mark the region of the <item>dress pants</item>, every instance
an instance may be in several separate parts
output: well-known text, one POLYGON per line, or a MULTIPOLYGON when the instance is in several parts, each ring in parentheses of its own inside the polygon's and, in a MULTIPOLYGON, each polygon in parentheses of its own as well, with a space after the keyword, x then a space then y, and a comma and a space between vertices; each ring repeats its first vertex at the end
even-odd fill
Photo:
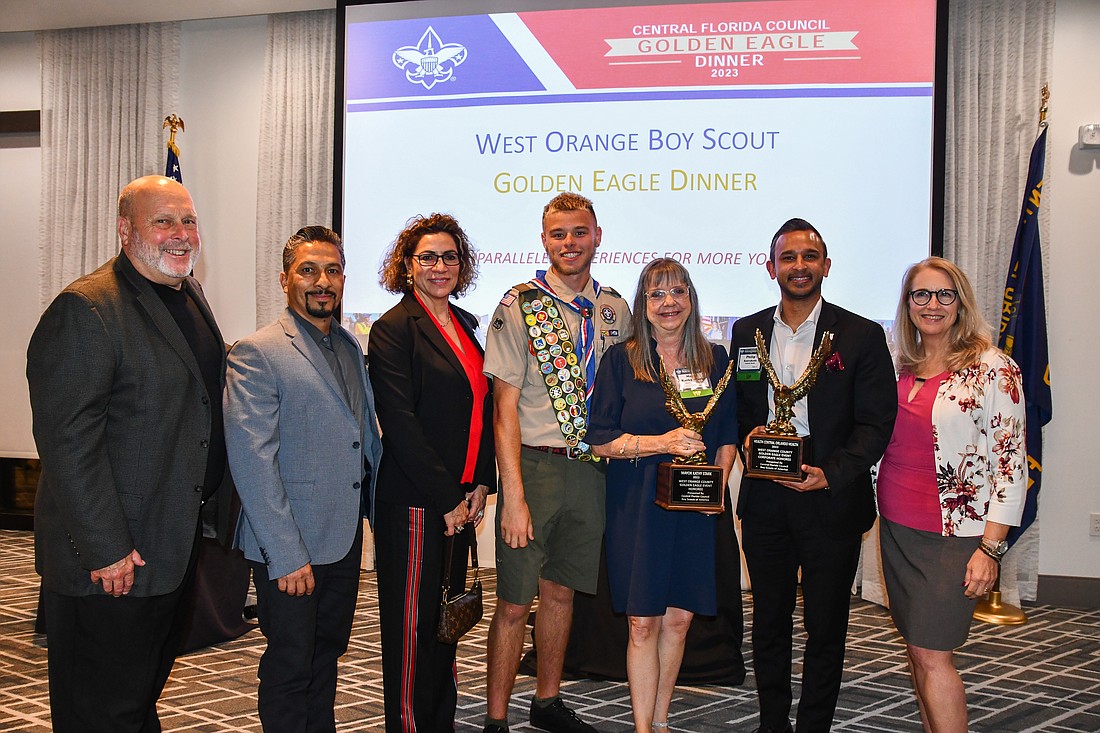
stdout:
POLYGON ((753 510, 742 521, 743 546, 752 584, 753 606, 753 664, 756 678, 762 725, 779 731, 787 728, 792 700, 792 648, 793 620, 800 567, 807 643, 803 661, 802 687, 795 726, 799 733, 823 733, 830 730, 840 689, 851 598, 851 588, 859 556, 861 535, 835 537, 826 532, 810 496, 777 486, 771 501, 753 503, 753 510))
POLYGON ((259 664, 258 712, 265 733, 332 733, 336 730, 334 711, 337 680, 337 661, 348 649, 359 587, 363 534, 360 521, 353 543, 345 557, 335 563, 312 566, 316 589, 311 595, 291 596, 278 590, 277 579, 269 579, 265 564, 250 561, 257 593, 257 609, 260 628, 267 640, 267 646, 259 664))
MULTIPOLYGON (((441 516, 428 509, 395 505, 379 501, 376 506, 375 529, 386 733, 437 733, 453 731, 457 696, 455 658, 457 645, 441 644, 436 637, 441 599, 442 576, 448 538, 444 537, 445 524, 441 516)), ((451 568, 451 595, 463 592, 469 553, 469 541, 475 537, 471 527, 456 535, 451 568)))
POLYGON ((48 675, 52 726, 55 733, 159 733, 161 728, 156 705, 173 666, 182 638, 187 615, 187 603, 194 577, 194 555, 180 587, 166 595, 144 597, 96 595, 88 596, 66 596, 47 590, 43 593, 48 649, 48 675))

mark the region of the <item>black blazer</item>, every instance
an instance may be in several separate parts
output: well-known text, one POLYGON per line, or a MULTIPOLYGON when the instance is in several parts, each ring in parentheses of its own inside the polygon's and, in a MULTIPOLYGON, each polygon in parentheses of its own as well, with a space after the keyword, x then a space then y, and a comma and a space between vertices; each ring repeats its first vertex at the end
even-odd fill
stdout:
MULTIPOLYGON (((833 346, 843 368, 824 366, 808 396, 811 442, 808 463, 824 470, 829 489, 805 494, 831 534, 861 534, 871 528, 876 516, 870 468, 882 457, 892 432, 897 411, 896 380, 883 329, 879 324, 824 301, 814 339, 815 348, 826 329, 834 333, 833 346)), ((737 382, 739 434, 742 442, 751 429, 767 423, 769 409, 767 377, 763 374, 759 380, 737 382)), ((737 360, 741 349, 751 348, 755 352, 755 332, 759 327, 767 345, 772 341, 774 306, 735 322, 730 357, 737 360)), ((738 516, 750 516, 755 506, 776 496, 775 491, 788 491, 765 480, 743 478, 738 503, 738 516)))
MULTIPOLYGON (((68 286, 46 309, 29 343, 27 372, 33 416, 33 431, 43 468, 35 505, 36 568, 49 591, 76 596, 103 592, 90 581, 90 571, 115 563, 136 547, 148 565, 136 569, 132 596, 164 595, 176 589, 183 578, 195 543, 212 422, 211 400, 221 400, 221 394, 208 395, 196 358, 173 318, 147 279, 137 272, 123 253, 68 286)), ((189 277, 183 282, 219 341, 223 340, 197 281, 189 277)), ((220 364, 224 382, 225 357, 220 364)))
MULTIPOLYGON (((404 506, 432 508, 441 516, 453 510, 472 486, 460 486, 467 453, 473 396, 466 374, 451 348, 414 295, 408 294, 371 326, 368 347, 368 362, 382 434, 383 452, 376 493, 376 500, 404 506)), ((496 486, 493 430, 492 380, 483 403, 483 420, 473 485, 496 486)), ((474 336, 477 318, 452 304, 456 325, 465 331, 482 356, 484 352, 474 336)))

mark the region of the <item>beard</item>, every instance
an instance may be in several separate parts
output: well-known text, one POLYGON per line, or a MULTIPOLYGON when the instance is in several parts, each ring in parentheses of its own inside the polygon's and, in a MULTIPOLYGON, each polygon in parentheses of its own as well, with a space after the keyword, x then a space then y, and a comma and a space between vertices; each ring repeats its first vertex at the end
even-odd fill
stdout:
MULTIPOLYGON (((325 318, 333 315, 339 302, 335 300, 330 303, 319 303, 313 300, 307 295, 305 302, 307 313, 311 316, 317 318, 325 318)), ((329 295, 336 295, 332 293, 325 293, 329 295)))
POLYGON ((199 254, 197 248, 188 243, 189 254, 186 264, 182 265, 174 263, 170 260, 168 255, 159 248, 146 242, 135 232, 133 236, 132 252, 140 261, 169 278, 184 278, 191 274, 199 254))

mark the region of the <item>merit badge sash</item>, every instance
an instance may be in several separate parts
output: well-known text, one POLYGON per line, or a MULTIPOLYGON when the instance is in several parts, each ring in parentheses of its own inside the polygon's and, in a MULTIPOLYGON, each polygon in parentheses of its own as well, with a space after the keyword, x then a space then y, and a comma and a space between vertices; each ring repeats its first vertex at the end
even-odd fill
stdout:
MULTIPOLYGON (((580 309, 575 305, 560 299, 541 277, 544 273, 540 272, 538 277, 521 289, 519 296, 530 349, 537 361, 559 428, 568 447, 569 458, 585 461, 600 461, 598 457, 592 455, 590 446, 583 440, 587 431, 588 395, 586 376, 572 338, 559 309, 566 305, 580 314, 580 309)), ((589 307, 588 328, 594 328, 591 324, 591 307, 589 307)), ((594 339, 588 338, 589 349, 594 339)))

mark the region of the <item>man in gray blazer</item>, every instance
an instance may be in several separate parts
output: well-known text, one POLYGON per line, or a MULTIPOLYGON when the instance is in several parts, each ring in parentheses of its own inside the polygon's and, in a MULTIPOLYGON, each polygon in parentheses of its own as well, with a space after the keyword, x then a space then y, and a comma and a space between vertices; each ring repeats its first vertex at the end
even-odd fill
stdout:
POLYGON ((54 731, 159 732, 156 704, 174 662, 194 571, 200 510, 226 477, 220 400, 225 370, 225 344, 198 283, 190 275, 201 248, 194 206, 186 188, 171 179, 150 175, 127 184, 119 197, 117 227, 122 253, 64 289, 44 312, 29 344, 27 369, 35 438, 43 469, 35 506, 35 567, 43 579, 52 723, 54 731))
POLYGON ((335 320, 344 287, 344 250, 338 234, 324 227, 312 226, 300 230, 284 245, 281 281, 289 306, 279 320, 235 344, 230 353, 224 400, 227 450, 243 508, 235 540, 252 567, 257 593, 259 623, 268 643, 259 665, 258 709, 264 731, 333 731, 337 660, 347 650, 358 591, 364 509, 372 505, 381 449, 373 398, 362 351, 355 338, 335 320))

